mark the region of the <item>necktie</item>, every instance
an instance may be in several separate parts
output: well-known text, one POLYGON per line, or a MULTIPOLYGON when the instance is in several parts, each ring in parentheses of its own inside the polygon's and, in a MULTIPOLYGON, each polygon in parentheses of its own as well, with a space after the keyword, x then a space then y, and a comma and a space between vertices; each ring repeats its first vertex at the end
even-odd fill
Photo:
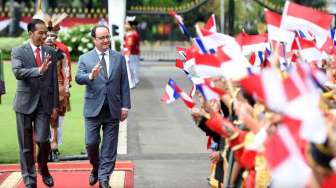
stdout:
POLYGON ((102 53, 102 58, 100 63, 102 67, 104 76, 107 78, 108 78, 107 68, 105 58, 104 57, 105 53, 102 53))
POLYGON ((38 67, 41 66, 42 62, 41 61, 40 50, 39 46, 38 48, 36 48, 35 52, 36 64, 38 67))

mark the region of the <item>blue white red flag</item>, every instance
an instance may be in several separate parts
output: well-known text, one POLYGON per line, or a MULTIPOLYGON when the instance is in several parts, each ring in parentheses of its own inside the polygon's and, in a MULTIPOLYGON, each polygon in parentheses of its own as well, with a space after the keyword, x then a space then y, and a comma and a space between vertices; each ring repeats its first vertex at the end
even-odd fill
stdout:
POLYGON ((176 91, 175 86, 176 85, 173 79, 170 78, 167 85, 166 84, 165 92, 161 98, 161 101, 166 103, 169 104, 173 102, 179 98, 180 96, 178 92, 176 91))
POLYGON ((336 26, 334 29, 333 27, 330 31, 331 37, 333 41, 335 46, 336 46, 336 26))
POLYGON ((183 21, 183 19, 180 15, 176 14, 177 13, 173 11, 169 13, 171 14, 170 15, 174 17, 176 21, 179 26, 180 29, 182 33, 188 37, 190 39, 192 38, 190 33, 186 27, 183 21))
POLYGON ((162 101, 168 104, 173 102, 179 98, 181 98, 184 103, 188 108, 192 108, 195 104, 194 102, 189 95, 184 92, 175 82, 174 80, 170 78, 166 87, 166 91, 165 92, 161 98, 161 102, 162 101))

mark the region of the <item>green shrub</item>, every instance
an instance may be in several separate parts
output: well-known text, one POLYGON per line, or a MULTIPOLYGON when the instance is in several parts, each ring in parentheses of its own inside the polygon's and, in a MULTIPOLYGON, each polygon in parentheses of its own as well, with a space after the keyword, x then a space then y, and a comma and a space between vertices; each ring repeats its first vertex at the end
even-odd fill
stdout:
MULTIPOLYGON (((70 53, 71 53, 72 61, 77 61, 79 56, 84 53, 94 48, 94 45, 91 36, 90 32, 91 32, 92 25, 78 25, 68 30, 62 31, 59 35, 59 39, 68 46, 70 53)), ((116 44, 116 48, 119 52, 120 50, 120 42, 119 40, 115 40, 116 44)))
MULTIPOLYGON (((71 55, 72 61, 77 61, 79 56, 80 55, 94 48, 94 45, 90 34, 92 26, 93 25, 80 25, 72 28, 68 30, 63 31, 59 33, 59 39, 68 46, 71 55)), ((10 58, 12 48, 16 47, 22 44, 27 40, 28 40, 28 36, 27 32, 23 32, 23 34, 19 37, 0 37, 0 48, 2 52, 3 60, 10 60, 11 56, 10 58)), ((120 45, 121 45, 119 40, 115 39, 115 44, 117 52, 118 51, 120 51, 120 45)))
POLYGON ((90 34, 90 30, 91 32, 92 25, 80 25, 72 28, 68 30, 60 32, 59 37, 59 39, 67 45, 71 54, 71 56, 73 61, 77 61, 79 55, 80 55, 94 48, 94 47, 90 34))
POLYGON ((26 38, 24 38, 20 36, 21 37, 0 37, 0 48, 2 53, 3 59, 4 60, 10 60, 11 52, 12 48, 16 47, 22 44, 26 41, 26 38))

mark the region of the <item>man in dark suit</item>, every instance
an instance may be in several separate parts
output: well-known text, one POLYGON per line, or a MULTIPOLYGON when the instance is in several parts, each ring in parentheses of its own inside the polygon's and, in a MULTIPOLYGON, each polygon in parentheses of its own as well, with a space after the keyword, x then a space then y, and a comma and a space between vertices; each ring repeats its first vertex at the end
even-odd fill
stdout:
POLYGON ((51 116, 57 115, 58 99, 58 91, 56 59, 54 57, 54 50, 46 45, 43 45, 47 35, 47 28, 43 20, 33 19, 27 27, 29 38, 29 42, 13 49, 11 56, 12 70, 17 80, 17 88, 13 106, 16 116, 17 130, 20 154, 21 171, 26 187, 36 187, 36 174, 34 154, 34 140, 38 146, 37 163, 38 161, 39 172, 42 176, 43 181, 47 186, 52 187, 54 183, 47 166, 48 157, 50 150, 50 131, 49 124, 51 116))
POLYGON ((100 187, 109 188, 109 178, 114 168, 117 155, 117 149, 119 125, 119 121, 123 121, 127 118, 130 107, 130 94, 127 71, 124 57, 119 53, 109 49, 110 45, 110 35, 109 28, 103 25, 98 25, 93 28, 91 32, 95 48, 79 57, 78 68, 76 79, 77 84, 86 85, 86 89, 84 106, 85 128, 85 139, 88 157, 93 168, 90 175, 89 184, 93 185, 99 180, 100 187), (100 137, 100 130, 102 126, 103 136, 101 148, 99 153, 100 137))

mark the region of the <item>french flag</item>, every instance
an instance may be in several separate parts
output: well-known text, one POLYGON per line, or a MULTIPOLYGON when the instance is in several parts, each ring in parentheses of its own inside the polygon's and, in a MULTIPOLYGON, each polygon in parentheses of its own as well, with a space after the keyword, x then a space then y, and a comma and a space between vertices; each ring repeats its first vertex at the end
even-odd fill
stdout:
POLYGON ((176 21, 179 26, 180 29, 182 33, 188 37, 190 39, 192 38, 190 33, 186 27, 183 21, 183 19, 180 15, 176 14, 177 13, 173 11, 169 13, 169 15, 174 17, 176 21))
POLYGON ((291 1, 286 1, 282 17, 281 24, 281 29, 291 30, 295 31, 296 30, 304 29, 308 32, 313 34, 316 41, 317 47, 321 48, 326 41, 330 31, 330 27, 332 23, 333 16, 323 12, 314 9, 290 2, 291 1))
POLYGON ((196 90, 200 92, 206 101, 212 100, 215 99, 219 99, 220 96, 207 85, 205 84, 199 84, 197 85, 196 86, 196 90))
POLYGON ((265 55, 263 54, 266 54, 262 51, 256 51, 258 52, 253 52, 250 57, 249 60, 249 61, 251 64, 252 65, 258 67, 262 66, 263 62, 264 64, 265 59, 265 55))
POLYGON ((179 98, 181 98, 184 103, 188 108, 192 108, 195 104, 194 102, 189 95, 184 92, 174 81, 174 80, 170 78, 166 87, 166 91, 162 97, 161 96, 161 101, 165 102, 168 104, 178 99, 179 98))
POLYGON ((248 55, 252 53, 252 52, 261 51, 265 51, 266 48, 269 48, 269 46, 267 34, 251 35, 248 34, 244 32, 243 32, 239 34, 235 37, 235 38, 238 43, 242 47, 242 51, 243 55, 248 55))
POLYGON ((219 88, 215 87, 214 80, 214 78, 205 78, 203 79, 198 79, 198 81, 195 81, 196 89, 198 91, 201 93, 205 100, 219 99, 219 97, 224 95, 225 93, 225 91, 219 88))
POLYGON ((323 55, 321 51, 317 48, 315 43, 314 42, 303 38, 297 37, 296 36, 295 40, 292 45, 291 49, 294 50, 299 50, 299 52, 301 56, 305 61, 309 62, 322 60, 323 59, 323 55))
POLYGON ((334 29, 333 27, 330 31, 331 38, 335 46, 336 46, 336 26, 334 29))
MULTIPOLYGON (((200 52, 203 53, 208 53, 208 51, 203 43, 202 39, 199 37, 195 37, 194 39, 193 37, 193 41, 195 45, 196 46, 197 46, 200 52)), ((216 50, 212 49, 212 52, 215 53, 215 51, 216 50)), ((209 51, 211 51, 210 49, 209 51)))
POLYGON ((271 41, 276 41, 283 42, 287 45, 285 46, 289 46, 288 50, 294 39, 295 35, 294 32, 288 31, 280 28, 281 20, 282 20, 282 16, 279 14, 266 9, 265 12, 265 20, 267 24, 268 36, 268 40, 271 41))
POLYGON ((169 104, 173 102, 179 98, 180 97, 179 93, 175 90, 176 85, 173 79, 170 78, 167 85, 166 84, 165 92, 161 98, 161 101, 167 103, 165 104, 169 104))

